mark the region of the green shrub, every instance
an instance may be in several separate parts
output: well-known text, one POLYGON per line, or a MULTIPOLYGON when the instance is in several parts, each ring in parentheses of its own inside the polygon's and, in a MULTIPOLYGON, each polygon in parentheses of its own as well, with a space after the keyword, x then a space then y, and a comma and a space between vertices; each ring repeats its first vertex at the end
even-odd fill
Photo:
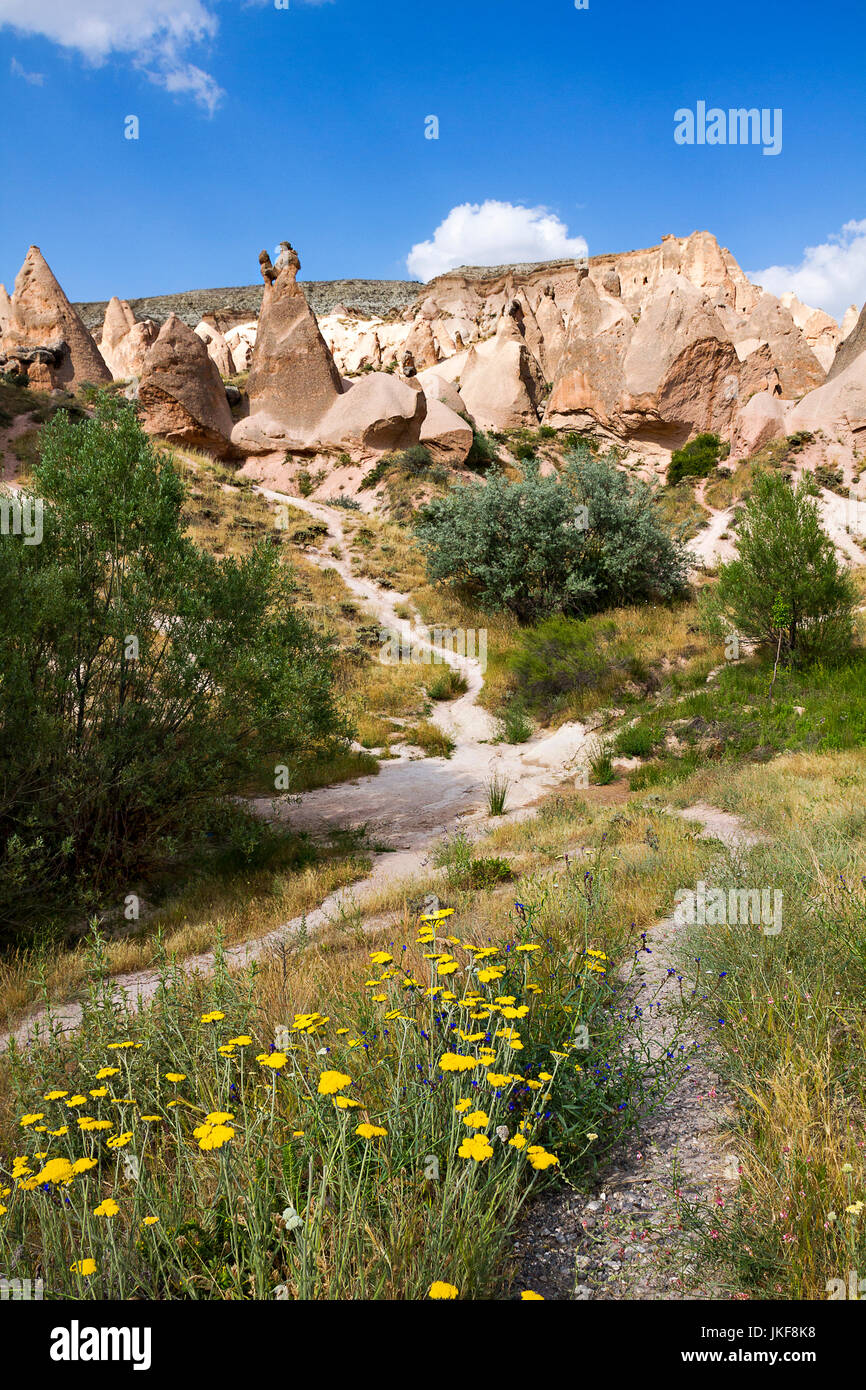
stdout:
POLYGON ((625 757, 636 757, 645 758, 650 756, 653 751, 655 740, 651 729, 644 725, 640 724, 620 730, 614 742, 614 750, 617 755, 625 757))
POLYGON ((616 774, 613 766, 611 752, 608 746, 597 741, 589 759, 590 773, 590 781, 596 785, 609 785, 614 779, 616 774))
POLYGON ((496 465, 500 461, 495 439, 489 434, 479 430, 473 426, 473 442, 465 462, 465 467, 472 469, 487 469, 496 465))
POLYGON ((668 485, 674 485, 685 477, 699 478, 708 476, 718 465, 720 458, 725 458, 730 451, 730 445, 724 446, 718 435, 711 433, 700 433, 682 448, 673 452, 668 469, 667 480, 668 485))
POLYGON ((497 817, 504 814, 506 809, 510 778, 496 772, 486 785, 488 812, 491 817, 497 817))
POLYGON ((494 888, 503 883, 512 881, 515 876, 507 861, 501 858, 491 857, 474 858, 470 866, 466 882, 464 886, 476 890, 482 890, 494 888))
POLYGON ((639 659, 619 646, 615 622, 602 619, 580 621, 562 616, 555 616, 522 633, 522 645, 510 659, 510 667, 517 681, 519 696, 544 719, 550 717, 575 693, 606 688, 612 680, 625 678, 642 679, 646 675, 639 659))
POLYGON ((427 693, 433 700, 444 701, 450 700, 466 692, 468 688, 466 679, 461 672, 451 666, 445 666, 436 673, 433 679, 427 687, 427 693))
POLYGON ((518 696, 513 696, 505 706, 500 718, 501 724, 501 736, 505 742, 513 745, 526 743, 533 733, 533 724, 527 717, 523 700, 518 696))
POLYGON ((535 622, 558 610, 577 616, 614 604, 623 604, 653 597, 667 598, 684 591, 688 560, 684 545, 670 534, 660 516, 654 492, 616 468, 610 457, 598 460, 582 448, 571 455, 562 474, 543 477, 535 463, 527 461, 523 478, 513 483, 496 470, 485 483, 473 480, 428 503, 419 513, 414 528, 426 557, 429 580, 434 583, 446 581, 488 609, 509 609, 523 622, 535 622))

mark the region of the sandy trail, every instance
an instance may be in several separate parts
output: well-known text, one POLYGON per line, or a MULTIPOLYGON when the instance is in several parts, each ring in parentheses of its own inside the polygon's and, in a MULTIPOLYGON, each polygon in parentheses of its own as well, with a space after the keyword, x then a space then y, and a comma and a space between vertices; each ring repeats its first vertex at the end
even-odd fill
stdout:
MULTIPOLYGON (((711 1211, 728 1203, 739 1182, 739 1159, 727 1137, 736 1113, 735 1099, 716 1074, 703 1037, 686 1033, 680 1040, 699 1044, 688 1056, 689 1065, 662 1105, 649 1115, 639 1135, 631 1137, 606 1172, 596 1196, 556 1187, 532 1206, 515 1241, 519 1286, 531 1288, 549 1299, 591 1301, 719 1300, 729 1296, 706 1270, 698 1237, 681 1226, 678 1202, 682 1199, 711 1211)), ((650 1063, 677 1046, 678 992, 669 985, 669 973, 678 969, 681 929, 672 915, 657 923, 647 935, 648 952, 639 954, 638 976, 643 1004, 643 1039, 650 1063), (658 999, 660 1007, 646 1005, 658 999)), ((700 803, 679 812, 686 820, 699 823, 701 837, 717 841, 733 859, 762 841, 737 816, 700 803)))
MULTIPOLYGON (((406 750, 382 764, 379 774, 312 791, 301 796, 257 798, 251 803, 261 815, 290 821, 293 827, 321 836, 334 829, 366 826, 370 843, 384 850, 374 855, 371 873, 364 879, 330 895, 317 908, 282 925, 261 937, 234 945, 224 955, 235 969, 265 957, 278 945, 318 931, 348 914, 355 914, 391 883, 410 879, 424 869, 431 846, 444 833, 468 821, 477 829, 486 818, 486 785, 495 772, 509 779, 507 815, 519 816, 549 788, 576 776, 588 738, 584 726, 575 722, 536 736, 523 745, 494 745, 495 721, 477 704, 484 676, 478 659, 442 649, 442 658, 465 675, 467 691, 434 711, 432 720, 456 742, 451 758, 418 758, 406 750)), ((430 649, 427 630, 415 617, 409 625, 397 615, 397 605, 411 607, 409 596, 384 589, 368 578, 353 574, 349 560, 311 551, 307 557, 323 568, 335 568, 348 588, 386 630, 411 629, 413 644, 430 649)), ((10 1033, 0 1035, 0 1049, 13 1038, 20 1047, 52 1026, 61 1032, 77 1029, 83 1016, 80 1004, 68 1002, 32 1013, 10 1033)), ((338 546, 344 557, 348 549, 341 509, 262 487, 257 490, 267 499, 295 507, 328 524, 324 547, 338 546)), ((159 988, 159 971, 146 970, 112 978, 114 993, 136 1007, 151 1000, 159 988)), ((182 962, 187 973, 211 974, 215 963, 212 950, 182 962)), ((365 928, 373 930, 386 919, 368 920, 365 928)))

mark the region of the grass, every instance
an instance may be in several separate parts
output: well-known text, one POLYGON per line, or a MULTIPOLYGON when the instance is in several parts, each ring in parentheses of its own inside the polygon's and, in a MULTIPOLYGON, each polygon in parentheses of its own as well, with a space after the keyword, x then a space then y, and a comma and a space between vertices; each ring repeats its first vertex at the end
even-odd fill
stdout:
POLYGON ((710 1231, 701 1213, 693 1209, 688 1216, 707 1236, 706 1255, 755 1298, 825 1299, 829 1281, 863 1269, 866 1258, 866 1176, 863 1096, 866 1092, 866 1034, 862 1006, 866 977, 866 877, 866 766, 861 750, 791 753, 764 767, 741 767, 734 777, 719 768, 701 768, 679 792, 679 799, 705 799, 743 815, 770 839, 737 865, 721 854, 713 882, 767 884, 783 894, 783 930, 768 938, 753 926, 694 928, 683 950, 683 962, 699 955, 708 978, 718 981, 705 1006, 717 1061, 741 1104, 732 1143, 741 1158, 741 1183, 738 1197, 713 1215, 710 1231))
POLYGON ((700 614, 696 600, 670 605, 651 604, 615 609, 580 621, 559 617, 537 627, 517 632, 505 661, 508 672, 506 689, 517 695, 528 709, 553 726, 572 719, 580 720, 612 703, 644 706, 647 697, 665 689, 673 693, 705 680, 708 673, 724 656, 724 644, 710 640, 700 629, 700 614))
POLYGON ((410 744, 423 750, 426 756, 435 757, 450 758, 456 745, 448 735, 429 720, 421 720, 416 723, 406 727, 404 733, 405 741, 410 744))
POLYGON ((642 716, 640 738, 651 739, 656 757, 629 775, 633 789, 675 784, 691 774, 702 762, 736 764, 748 759, 764 761, 786 751, 805 750, 828 752, 862 748, 866 742, 866 651, 857 647, 846 664, 834 668, 814 667, 804 671, 794 669, 780 670, 770 699, 772 664, 755 657, 724 664, 712 685, 701 684, 677 698, 664 698, 642 716))
MULTIPOLYGON (((501 1294, 517 1219, 527 1199, 561 1172, 585 1188, 644 1108, 660 1103, 678 1064, 647 1071, 640 1063, 640 1020, 620 1005, 627 983, 609 969, 610 960, 629 949, 622 897, 647 867, 607 862, 601 823, 586 826, 598 845, 589 897, 583 873, 545 884, 529 879, 519 883, 520 911, 504 912, 496 891, 460 890, 455 905, 422 924, 407 907, 375 941, 350 921, 316 942, 274 953, 254 971, 231 975, 222 959, 210 981, 160 965, 164 985, 152 1004, 130 1015, 116 1012, 103 987, 105 969, 98 941, 90 947, 85 1028, 2 1058, 0 1162, 10 1190, 0 1236, 0 1263, 9 1264, 14 1246, 21 1278, 42 1271, 48 1297, 184 1299, 422 1299, 441 1281, 467 1299, 501 1294), (93 1273, 77 1272, 81 1260, 94 1260, 93 1273)), ((654 864, 653 878, 695 866, 701 852, 678 827, 659 827, 672 859, 654 864)), ((541 827, 563 829, 558 811, 541 827)))
POLYGON ((600 786, 608 785, 614 781, 616 775, 609 746, 596 740, 589 757, 590 779, 591 783, 600 786))
POLYGON ((488 813, 491 817, 501 816, 505 813, 511 779, 496 772, 486 785, 488 813))

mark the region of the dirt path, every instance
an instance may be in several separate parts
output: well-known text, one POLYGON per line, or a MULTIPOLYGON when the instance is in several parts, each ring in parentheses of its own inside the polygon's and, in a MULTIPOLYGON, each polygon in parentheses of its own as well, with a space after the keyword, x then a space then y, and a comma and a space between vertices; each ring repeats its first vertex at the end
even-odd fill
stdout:
MULTIPOLYGON (((318 931, 345 915, 358 913, 388 884, 407 879, 425 869, 430 847, 442 834, 464 822, 479 828, 486 819, 486 785, 495 772, 509 780, 507 815, 519 816, 549 788, 576 776, 588 737, 583 725, 571 722, 554 731, 537 735, 521 746, 495 745, 495 721, 477 704, 484 677, 478 660, 445 651, 442 657, 464 675, 468 690, 454 701, 438 706, 431 719, 456 742, 451 758, 417 758, 408 749, 383 764, 377 775, 291 797, 257 798, 251 804, 265 817, 275 816, 317 836, 335 828, 366 826, 370 842, 386 849, 374 856, 372 872, 364 880, 333 893, 315 909, 276 928, 264 936, 232 946, 224 954, 236 969, 265 956, 279 943, 318 931)), ((331 566, 384 629, 400 631, 408 625, 397 615, 397 606, 411 606, 408 596, 384 589, 371 580, 354 574, 349 561, 326 552, 309 552, 309 559, 324 568, 331 566)), ((260 487, 261 494, 272 501, 285 502, 325 522, 329 530, 322 547, 338 546, 344 556, 348 549, 340 509, 260 487)), ((147 970, 112 978, 115 991, 136 1007, 154 997, 159 984, 159 972, 147 970)), ((13 1038, 21 1046, 48 1027, 49 1016, 44 1008, 30 1015, 10 1033, 0 1035, 0 1050, 13 1038)), ((81 1005, 74 1002, 51 1007, 52 1025, 61 1031, 76 1029, 82 1020, 81 1005)), ((186 972, 212 973, 215 958, 210 951, 183 961, 186 972)), ((410 626, 414 643, 429 648, 427 631, 415 617, 410 626)), ((381 920, 373 919, 366 924, 372 930, 381 920)))
MULTIPOLYGON (((726 1292, 701 1275, 701 1260, 696 1238, 680 1228, 677 1197, 708 1206, 727 1203, 738 1183, 738 1162, 724 1135, 734 1116, 734 1102, 715 1074, 699 1038, 687 1035, 677 1042, 697 1043, 688 1069, 660 1109, 650 1116, 639 1135, 623 1147, 596 1194, 585 1196, 564 1187, 554 1189, 530 1209, 515 1242, 519 1287, 532 1289, 553 1300, 690 1300, 726 1298, 726 1292)), ((641 995, 645 1001, 660 998, 661 1008, 644 1008, 643 1036, 652 1056, 663 1057, 676 1035, 678 994, 664 991, 669 971, 675 963, 678 927, 672 916, 658 923, 647 937, 648 952, 640 954, 641 995)), ((698 803, 680 814, 702 825, 703 837, 718 840, 731 854, 760 842, 735 816, 698 803)))
MULTIPOLYGON (((576 774, 588 736, 582 723, 568 723, 551 733, 541 733, 522 745, 496 744, 496 721, 477 703, 483 684, 483 672, 478 659, 443 650, 440 655, 467 680, 467 691, 454 701, 438 703, 430 719, 456 743, 451 758, 419 758, 407 749, 382 764, 378 775, 304 794, 299 805, 285 801, 279 811, 297 827, 317 834, 335 826, 367 826, 372 839, 403 850, 429 846, 431 838, 452 826, 459 817, 480 812, 485 804, 487 783, 495 775, 509 779, 508 809, 513 812, 528 806, 553 784, 576 774)), ((348 588, 362 602, 384 630, 396 633, 410 632, 413 645, 431 651, 428 629, 415 617, 407 623, 397 613, 412 607, 410 598, 353 573, 340 510, 320 503, 262 488, 258 490, 271 501, 290 504, 328 525, 329 531, 319 551, 308 551, 307 557, 322 568, 334 568, 348 588), (329 553, 332 545, 340 547, 341 559, 329 553)), ((265 814, 271 801, 262 798, 258 808, 265 814)))

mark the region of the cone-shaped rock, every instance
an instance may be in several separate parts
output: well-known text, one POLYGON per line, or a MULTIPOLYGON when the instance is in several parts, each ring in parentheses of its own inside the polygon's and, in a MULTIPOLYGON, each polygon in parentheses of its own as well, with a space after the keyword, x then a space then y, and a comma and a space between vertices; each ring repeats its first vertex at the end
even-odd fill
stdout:
POLYGON ((138 391, 138 400, 144 428, 149 434, 162 436, 175 443, 200 448, 220 456, 230 452, 229 437, 233 423, 222 379, 203 342, 181 319, 172 314, 162 327, 156 340, 147 353, 138 391))
POLYGON ((108 302, 99 346, 99 350, 113 377, 120 381, 141 375, 148 350, 158 335, 158 326, 151 318, 138 322, 128 302, 120 300, 115 296, 108 302))
POLYGON ((283 243, 283 250, 274 266, 264 251, 260 259, 265 286, 247 387, 251 415, 261 414, 283 426, 287 435, 299 438, 308 438, 342 392, 342 382, 331 353, 319 329, 318 323, 296 278, 300 265, 297 255, 288 243, 283 243))
POLYGON ((72 388, 87 382, 102 383, 111 381, 111 375, 93 339, 54 276, 37 246, 31 246, 16 280, 10 308, 9 320, 3 333, 3 348, 8 358, 15 358, 28 373, 31 385, 49 389, 57 387, 72 388))

